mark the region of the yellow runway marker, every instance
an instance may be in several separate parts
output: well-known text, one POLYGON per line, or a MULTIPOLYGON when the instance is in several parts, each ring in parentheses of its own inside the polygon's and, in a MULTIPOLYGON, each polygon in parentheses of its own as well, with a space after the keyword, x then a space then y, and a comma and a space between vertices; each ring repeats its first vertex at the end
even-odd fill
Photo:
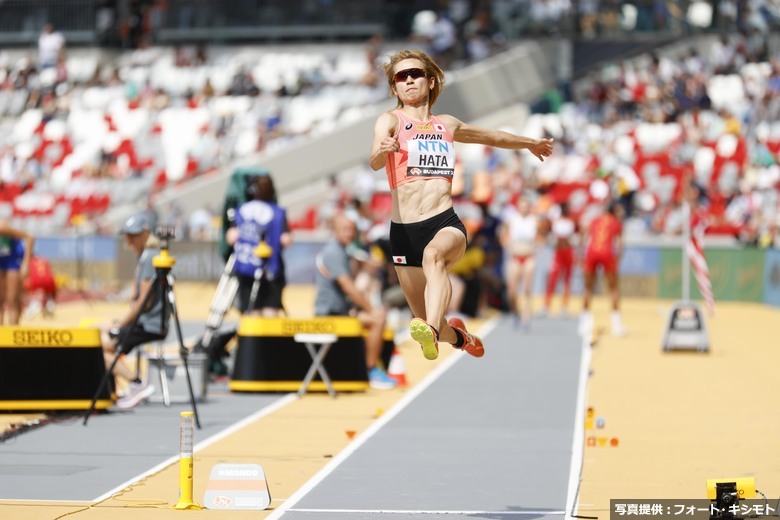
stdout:
POLYGON ((183 510, 198 510, 203 508, 193 501, 193 456, 194 416, 193 412, 181 412, 180 421, 180 463, 179 480, 180 494, 178 502, 173 508, 183 510))

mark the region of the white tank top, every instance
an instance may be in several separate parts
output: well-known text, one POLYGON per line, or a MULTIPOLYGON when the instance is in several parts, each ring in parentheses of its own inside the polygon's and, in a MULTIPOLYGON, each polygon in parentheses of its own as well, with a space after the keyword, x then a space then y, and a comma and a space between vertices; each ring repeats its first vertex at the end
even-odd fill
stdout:
POLYGON ((556 239, 569 239, 574 235, 575 231, 575 226, 574 222, 570 219, 566 218, 559 218, 554 221, 552 227, 552 233, 556 239))
POLYGON ((516 212, 511 212, 507 218, 507 224, 509 233, 509 237, 512 243, 533 243, 537 235, 537 220, 536 216, 532 215, 523 216, 516 212))

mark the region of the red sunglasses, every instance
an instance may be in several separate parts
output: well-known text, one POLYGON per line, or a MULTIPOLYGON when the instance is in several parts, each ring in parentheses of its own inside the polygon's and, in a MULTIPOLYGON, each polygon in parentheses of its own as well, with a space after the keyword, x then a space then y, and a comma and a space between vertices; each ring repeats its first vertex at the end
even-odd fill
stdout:
POLYGON ((407 78, 410 77, 415 80, 421 78, 426 77, 427 75, 426 70, 419 68, 412 68, 399 71, 394 75, 394 82, 403 82, 407 81, 407 78))

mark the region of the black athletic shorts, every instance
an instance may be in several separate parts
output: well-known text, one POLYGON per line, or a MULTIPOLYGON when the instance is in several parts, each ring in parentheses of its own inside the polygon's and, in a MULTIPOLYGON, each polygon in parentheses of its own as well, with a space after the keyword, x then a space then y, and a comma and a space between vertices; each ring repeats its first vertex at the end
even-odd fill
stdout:
MULTIPOLYGON (((129 353, 137 346, 165 339, 166 335, 146 331, 138 324, 122 344, 122 351, 125 355, 129 353)), ((125 334, 130 325, 119 328, 113 328, 109 330, 109 338, 122 340, 121 339, 125 334)))
POLYGON ((452 207, 439 214, 419 222, 403 224, 391 221, 390 234, 390 241, 393 264, 396 265, 422 267, 423 250, 440 230, 449 227, 454 227, 467 236, 465 227, 452 207))
POLYGON ((236 275, 239 283, 238 290, 238 308, 240 312, 247 313, 253 310, 268 308, 280 310, 283 309, 282 300, 282 291, 285 284, 284 280, 280 277, 270 280, 263 278, 261 279, 255 304, 253 309, 249 309, 252 289, 255 279, 250 276, 236 275))

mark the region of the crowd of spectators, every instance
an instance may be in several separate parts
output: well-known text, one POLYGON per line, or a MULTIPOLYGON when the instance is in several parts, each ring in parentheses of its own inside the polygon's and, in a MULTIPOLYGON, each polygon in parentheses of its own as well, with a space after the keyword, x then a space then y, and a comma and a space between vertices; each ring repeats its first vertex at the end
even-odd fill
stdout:
MULTIPOLYGON (((687 201, 706 225, 707 235, 726 237, 753 247, 780 247, 780 196, 780 66, 766 40, 735 34, 714 39, 708 48, 681 47, 665 54, 649 54, 607 66, 574 85, 572 98, 547 112, 530 114, 523 127, 506 129, 523 135, 556 137, 555 154, 539 165, 520 153, 458 144, 459 160, 453 188, 456 210, 471 234, 470 250, 453 270, 455 309, 475 313, 486 304, 506 309, 506 293, 502 278, 504 255, 496 238, 506 208, 522 196, 529 199, 541 221, 553 221, 564 203, 582 231, 610 200, 623 206, 625 236, 632 240, 644 237, 675 237, 683 233, 683 203, 687 201)), ((330 217, 341 210, 354 216, 369 243, 381 243, 388 231, 389 201, 384 179, 365 169, 348 188, 334 184, 325 204, 320 205, 319 227, 327 227, 330 217)), ((542 242, 551 240, 543 233, 542 242)))
POLYGON ((332 128, 359 115, 363 108, 385 98, 384 85, 379 84, 374 63, 383 44, 379 36, 365 46, 319 48, 314 52, 290 52, 250 48, 209 53, 204 46, 164 48, 151 46, 145 39, 131 52, 102 54, 69 49, 57 30, 48 25, 42 33, 39 54, 0 53, 0 218, 11 218, 16 224, 37 234, 65 229, 79 216, 100 231, 101 217, 110 207, 142 201, 169 184, 182 182, 257 151, 276 149, 332 128))
MULTIPOLYGON (((153 2, 131 51, 105 55, 70 49, 57 28, 47 25, 41 33, 37 55, 0 52, 0 216, 36 234, 64 229, 81 221, 100 231, 102 215, 111 207, 141 200, 172 183, 181 183, 253 152, 283 147, 361 115, 361 109, 386 98, 386 87, 377 68, 385 45, 380 36, 349 51, 323 48, 314 52, 288 53, 259 48, 225 52, 200 45, 168 48, 153 46, 154 8, 153 2)), ((757 203, 754 177, 766 184, 774 173, 772 165, 755 164, 756 146, 765 145, 773 156, 773 114, 777 113, 776 64, 769 61, 766 33, 778 23, 776 0, 726 0, 717 3, 717 21, 733 13, 733 26, 740 30, 718 42, 709 53, 689 52, 678 61, 665 57, 647 58, 609 67, 589 78, 587 92, 565 105, 548 107, 554 114, 534 115, 520 133, 552 134, 566 152, 537 168, 508 152, 486 152, 472 147, 460 167, 466 174, 466 191, 478 187, 478 203, 488 198, 492 209, 523 187, 534 187, 543 206, 570 196, 573 210, 585 210, 593 174, 623 190, 629 216, 641 232, 668 232, 678 226, 680 182, 670 181, 693 171, 718 223, 727 226, 740 218, 751 223, 745 235, 751 240, 771 231, 765 221, 740 216, 740 208, 771 204, 772 197, 763 193, 757 203), (704 178, 708 176, 718 189, 713 191, 704 178), (712 171, 705 165, 714 151, 712 171), (670 151, 658 158, 657 150, 670 151)), ((411 41, 427 48, 446 68, 480 60, 502 50, 508 37, 553 31, 575 8, 568 0, 524 1, 452 0, 448 2, 421 2, 409 25, 411 41)), ((625 2, 595 0, 578 2, 578 25, 587 25, 596 35, 609 30, 610 12, 624 18, 625 2), (588 13, 599 15, 587 23, 588 13)), ((633 2, 637 26, 651 31, 666 28, 681 16, 667 1, 633 2)), ((176 207, 169 208, 172 220, 198 229, 197 237, 212 238, 207 223, 219 210, 220 201, 194 215, 181 215, 176 207)))
MULTIPOLYGON (((680 204, 685 188, 693 183, 709 213, 709 232, 733 235, 748 243, 772 244, 776 235, 777 215, 778 149, 780 142, 776 121, 780 104, 780 64, 772 59, 765 39, 733 35, 720 37, 708 50, 685 49, 677 55, 661 57, 650 55, 636 61, 608 68, 585 85, 582 101, 561 113, 562 138, 569 151, 565 160, 577 159, 589 163, 595 176, 604 178, 624 204, 632 234, 678 234, 682 226, 680 204)), ((539 170, 540 179, 547 181, 558 178, 566 170, 554 171, 555 164, 548 164, 539 170)))
POLYGON ((444 49, 445 58, 453 55, 466 59, 478 59, 493 50, 500 49, 505 40, 521 37, 556 36, 577 36, 583 38, 612 37, 628 33, 670 31, 679 34, 704 29, 732 32, 766 34, 780 25, 780 3, 776 0, 688 0, 681 2, 662 0, 533 0, 451 0, 443 2, 433 0, 416 2, 422 10, 397 31, 429 39, 432 53, 444 49))
MULTIPOLYGON (((547 113, 531 114, 524 127, 509 129, 526 136, 552 135, 558 141, 555 155, 538 165, 511 151, 488 150, 476 145, 465 145, 460 152, 462 181, 454 184, 455 193, 462 192, 467 205, 487 204, 491 214, 498 215, 502 207, 525 191, 535 200, 537 211, 543 213, 566 201, 574 214, 587 222, 592 205, 603 197, 618 198, 624 206, 632 235, 675 234, 681 231, 680 202, 684 188, 693 183, 709 213, 710 233, 730 234, 750 243, 773 244, 777 225, 780 136, 780 63, 771 58, 766 39, 753 39, 748 36, 732 35, 717 38, 709 49, 686 48, 668 55, 649 55, 607 66, 577 84, 572 99, 547 113)), ((480 211, 466 208, 467 213, 480 220, 480 211)), ((382 200, 387 194, 379 193, 372 196, 382 200)), ((361 198, 369 200, 364 188, 361 198)))
MULTIPOLYGON (((350 49, 322 46, 311 52, 272 51, 262 47, 222 50, 202 45, 163 47, 153 45, 165 10, 165 2, 135 2, 125 19, 100 22, 117 30, 124 50, 99 52, 69 47, 59 28, 47 23, 40 33, 37 52, 0 51, 0 218, 9 218, 16 225, 37 235, 61 232, 78 224, 81 233, 104 231, 104 217, 111 208, 136 205, 172 183, 182 183, 254 152, 277 149, 333 128, 360 115, 361 109, 386 98, 386 86, 378 68, 385 45, 380 35, 350 49)), ((487 2, 451 2, 446 14, 421 9, 407 32, 413 45, 430 46, 448 68, 484 59, 503 49, 506 39, 496 20, 502 20, 500 8, 487 2)), ((221 200, 215 206, 198 210, 196 215, 182 215, 175 206, 163 210, 167 220, 195 230, 194 237, 215 238, 201 230, 216 230, 218 226, 204 226, 204 214, 218 215, 221 200)))
MULTIPOLYGON (((542 221, 555 219, 563 202, 583 230, 605 201, 618 200, 624 207, 626 236, 678 236, 683 228, 683 195, 706 215, 707 233, 733 237, 751 246, 772 247, 778 244, 780 161, 780 67, 767 36, 780 20, 780 3, 775 0, 722 0, 711 23, 733 28, 706 48, 685 48, 610 64, 575 84, 569 94, 550 95, 523 124, 506 130, 535 137, 552 136, 557 140, 555 154, 541 165, 516 152, 460 144, 454 191, 456 210, 469 230, 470 247, 460 264, 453 269, 453 310, 475 315, 486 306, 508 308, 503 272, 504 255, 497 236, 505 207, 525 195, 542 221)), ((70 49, 56 27, 46 26, 41 33, 37 54, 0 53, 0 217, 38 236, 86 222, 100 232, 101 218, 111 206, 143 200, 169 184, 185 182, 253 152, 284 147, 359 116, 364 108, 386 98, 387 88, 377 66, 386 44, 380 36, 350 49, 323 46, 312 52, 295 53, 259 48, 225 52, 204 46, 156 47, 149 31, 135 32, 129 50, 102 60, 99 54, 70 49)), ((419 11, 410 22, 409 37, 449 69, 488 57, 504 49, 507 39, 523 34, 553 34, 574 7, 568 0, 450 1, 419 11)), ((327 229, 341 211, 356 221, 364 243, 378 260, 382 294, 388 307, 403 305, 391 265, 386 261, 390 203, 384 178, 366 169, 346 188, 333 180, 330 192, 292 226, 327 229)), ((579 2, 576 23, 582 35, 600 36, 622 29, 627 17, 624 1, 592 0, 579 2)), ((211 240, 218 234, 221 199, 186 216, 175 204, 158 212, 162 223, 175 224, 185 238, 211 240)), ((675 2, 633 2, 636 29, 664 30, 685 19, 675 2)))

